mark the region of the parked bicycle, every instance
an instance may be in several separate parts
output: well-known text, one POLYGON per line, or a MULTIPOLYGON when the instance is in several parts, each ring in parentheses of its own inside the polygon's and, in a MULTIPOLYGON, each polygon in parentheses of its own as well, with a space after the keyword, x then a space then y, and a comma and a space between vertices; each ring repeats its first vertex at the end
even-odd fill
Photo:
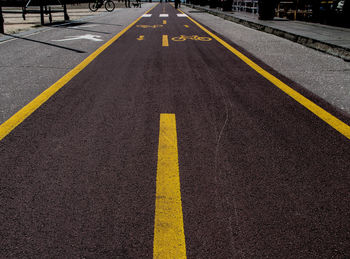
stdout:
POLYGON ((103 4, 105 8, 108 12, 112 12, 115 8, 115 5, 113 1, 111 0, 94 0, 96 1, 89 2, 88 7, 89 5, 89 9, 93 12, 97 11, 100 7, 101 8, 103 4))

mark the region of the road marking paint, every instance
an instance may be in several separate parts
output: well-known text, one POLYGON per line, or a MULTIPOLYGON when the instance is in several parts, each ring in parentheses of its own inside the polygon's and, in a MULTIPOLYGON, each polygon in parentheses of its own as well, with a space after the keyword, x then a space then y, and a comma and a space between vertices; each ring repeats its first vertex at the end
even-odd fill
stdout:
MULTIPOLYGON (((48 88, 35 98, 6 121, 0 125, 0 141, 10 133, 14 129, 36 110, 52 96, 59 90, 64 86, 74 77, 96 58, 100 54, 108 47, 118 39, 126 32, 138 22, 142 17, 142 15, 133 22, 125 28, 103 45, 100 47, 74 68, 66 74, 55 83, 48 88)), ((155 5, 146 12, 146 14, 156 7, 158 5, 155 5)))
POLYGON ((184 27, 189 28, 189 25, 184 25, 184 27))
POLYGON ((64 41, 81 40, 88 40, 97 42, 99 41, 103 41, 99 35, 85 34, 86 35, 70 36, 66 36, 65 39, 55 40, 51 40, 54 41, 58 41, 56 42, 64 41))
MULTIPOLYGON (((7 35, 4 37, 8 38, 7 37, 10 39, 5 39, 2 41, 0 41, 0 44, 2 44, 13 41, 20 39, 25 39, 31 36, 36 35, 40 33, 45 32, 52 30, 54 29, 52 28, 48 29, 40 29, 39 31, 21 36, 21 38, 13 38, 15 37, 11 35, 7 35)), ((54 25, 53 27, 55 27, 54 25)))
POLYGON ((147 17, 148 18, 152 16, 152 14, 143 14, 142 17, 147 17))
POLYGON ((168 39, 168 35, 163 35, 162 38, 162 46, 164 47, 168 47, 169 46, 168 39))
POLYGON ((154 231, 153 258, 186 258, 186 249, 181 198, 180 181, 178 159, 178 150, 175 114, 160 114, 160 121, 158 155, 156 186, 155 216, 154 231))
MULTIPOLYGON (((325 110, 290 87, 255 63, 243 54, 220 38, 208 30, 192 18, 187 15, 187 18, 226 48, 253 69, 281 90, 321 119, 344 136, 350 140, 350 126, 346 124, 325 110)), ((180 9, 179 11, 183 13, 180 9)))
POLYGON ((185 14, 183 13, 181 14, 177 14, 177 17, 189 17, 185 14))
POLYGON ((139 41, 145 40, 144 39, 144 35, 140 35, 137 39, 139 41))
POLYGON ((152 29, 163 27, 163 25, 159 24, 160 25, 156 24, 158 25, 136 25, 136 27, 141 28, 154 28, 152 29))
POLYGON ((212 38, 208 37, 201 37, 197 35, 185 36, 187 35, 179 35, 181 36, 171 38, 172 41, 184 41, 189 40, 198 41, 202 41, 207 42, 212 40, 212 38))
POLYGON ((164 25, 168 23, 167 22, 166 20, 163 20, 163 23, 164 25))
POLYGON ((168 17, 170 15, 166 14, 160 14, 159 17, 168 17))

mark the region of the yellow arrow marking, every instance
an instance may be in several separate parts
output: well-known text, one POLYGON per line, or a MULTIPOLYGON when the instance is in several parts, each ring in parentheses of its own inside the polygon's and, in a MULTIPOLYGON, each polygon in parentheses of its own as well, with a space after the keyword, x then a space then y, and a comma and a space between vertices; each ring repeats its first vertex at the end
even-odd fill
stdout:
POLYGON ((139 41, 145 40, 144 39, 144 35, 140 35, 137 39, 139 41))

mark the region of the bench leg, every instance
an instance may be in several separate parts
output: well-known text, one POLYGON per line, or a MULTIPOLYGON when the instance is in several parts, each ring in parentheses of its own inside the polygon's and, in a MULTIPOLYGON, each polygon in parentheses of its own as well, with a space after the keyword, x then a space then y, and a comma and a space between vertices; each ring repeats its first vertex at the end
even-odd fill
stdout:
POLYGON ((44 10, 42 5, 40 5, 40 11, 41 25, 44 25, 44 10))
POLYGON ((68 15, 67 10, 66 4, 63 5, 64 13, 64 20, 67 21, 70 19, 68 15))
POLYGON ((26 20, 26 11, 25 7, 22 7, 22 16, 23 20, 26 20))

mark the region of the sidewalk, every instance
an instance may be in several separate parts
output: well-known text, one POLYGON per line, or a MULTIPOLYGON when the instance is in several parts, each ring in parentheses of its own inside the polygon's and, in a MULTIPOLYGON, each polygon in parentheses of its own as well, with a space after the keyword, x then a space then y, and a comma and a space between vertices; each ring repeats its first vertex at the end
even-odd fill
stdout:
MULTIPOLYGON (((30 30, 36 28, 43 27, 40 23, 40 14, 26 14, 26 20, 24 20, 21 13, 4 13, 4 26, 5 34, 13 34, 30 30)), ((67 5, 67 10, 70 17, 70 21, 79 20, 84 18, 102 15, 107 12, 104 8, 100 8, 97 12, 91 12, 88 8, 88 4, 84 3, 77 5, 67 5)), ((64 22, 64 16, 62 12, 58 13, 52 13, 53 24, 62 23, 64 22)), ((21 11, 21 8, 9 7, 3 7, 3 11, 7 11, 12 10, 21 11)), ((116 8, 124 8, 124 3, 120 2, 115 2, 116 8)), ((48 15, 45 15, 44 17, 46 25, 50 25, 48 15)), ((50 6, 54 9, 58 9, 62 7, 61 6, 50 6)), ((4 38, 0 33, 0 40, 7 39, 6 35, 4 38)), ((38 7, 32 7, 29 9, 38 9, 38 7)))
POLYGON ((341 58, 347 61, 350 61, 350 29, 330 26, 320 24, 297 21, 291 21, 284 19, 276 18, 272 21, 263 21, 258 19, 258 15, 245 12, 224 12, 217 9, 212 9, 207 6, 188 5, 188 6, 220 17, 246 26, 252 28, 279 36, 306 46, 341 58))

